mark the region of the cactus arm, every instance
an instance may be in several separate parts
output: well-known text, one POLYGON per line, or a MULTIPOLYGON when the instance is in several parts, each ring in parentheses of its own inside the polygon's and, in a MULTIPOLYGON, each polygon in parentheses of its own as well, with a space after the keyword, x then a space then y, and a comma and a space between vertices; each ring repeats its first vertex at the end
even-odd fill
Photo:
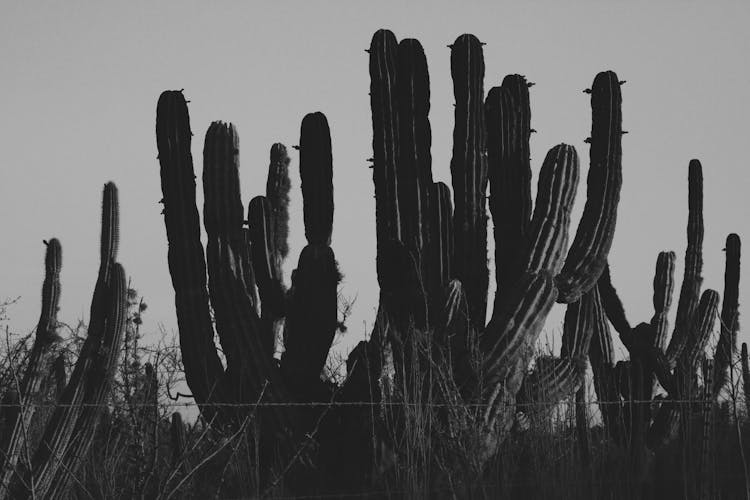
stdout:
POLYGON ((275 326, 285 313, 285 292, 281 272, 280 255, 275 246, 275 238, 273 232, 273 217, 270 202, 265 196, 255 196, 248 205, 248 218, 252 266, 257 284, 259 296, 259 305, 256 310, 260 309, 263 326, 260 332, 264 346, 264 350, 270 357, 275 353, 276 330, 275 326))
POLYGON ((685 266, 673 333, 667 351, 667 355, 671 363, 675 363, 680 356, 691 335, 690 328, 695 310, 698 305, 702 280, 701 274, 702 268, 702 245, 704 232, 703 217, 703 183, 702 168, 699 160, 691 160, 689 166, 688 185, 689 189, 688 204, 689 208, 687 230, 687 244, 685 260, 685 266))
POLYGON ((605 266, 614 235, 617 211, 622 181, 622 147, 621 142, 622 130, 621 99, 620 84, 615 72, 607 71, 598 74, 593 82, 591 96, 592 122, 590 157, 590 166, 587 179, 587 198, 582 217, 564 265, 555 282, 559 289, 558 301, 565 303, 576 300, 596 283, 605 266))
POLYGON ((739 329, 738 299, 739 291, 741 242, 738 235, 733 233, 727 236, 725 249, 726 255, 724 282, 724 291, 720 318, 721 322, 720 336, 715 355, 715 372, 713 392, 714 397, 718 396, 727 379, 727 372, 736 349, 737 334, 739 329))
POLYGON ((4 423, 6 430, 0 440, 0 448, 3 452, 4 461, 0 486, 0 497, 2 497, 15 473, 21 454, 28 450, 31 436, 28 435, 33 420, 38 419, 41 413, 39 405, 43 403, 45 393, 42 389, 46 379, 60 340, 56 333, 57 325, 57 314, 59 303, 61 286, 59 277, 62 264, 62 252, 59 239, 53 238, 46 242, 45 263, 45 274, 42 290, 42 304, 40 317, 36 330, 35 339, 20 386, 13 389, 20 395, 20 411, 4 423))
POLYGON ((433 182, 431 168, 431 130, 428 117, 430 106, 429 76, 424 51, 420 43, 414 39, 404 39, 399 43, 398 52, 396 88, 397 86, 399 129, 398 201, 401 214, 402 240, 415 255, 424 276, 426 270, 422 261, 422 254, 427 243, 429 235, 429 209, 428 192, 433 182))
POLYGON ((488 171, 491 195, 489 203, 495 229, 496 261, 496 279, 497 283, 496 308, 502 302, 503 288, 509 288, 518 277, 520 270, 515 264, 523 252, 531 215, 531 174, 529 150, 530 122, 529 84, 522 75, 509 75, 504 78, 501 86, 491 89, 485 102, 487 131, 488 171))
POLYGON ((275 340, 280 337, 284 322, 282 317, 285 313, 285 298, 286 288, 283 281, 282 265, 288 254, 289 214, 288 210, 291 182, 289 177, 288 166, 290 162, 285 146, 277 142, 271 147, 269 167, 266 188, 266 197, 269 207, 268 214, 270 231, 273 244, 263 247, 272 250, 273 258, 269 259, 273 266, 273 280, 265 285, 268 289, 264 301, 266 312, 264 322, 271 323, 270 333, 271 337, 267 342, 271 353, 275 353, 275 340), (273 314, 267 314, 273 310, 273 314))
POLYGON ((254 306, 256 314, 260 316, 261 312, 260 308, 261 306, 257 283, 253 266, 251 235, 250 228, 243 228, 242 231, 245 244, 242 253, 242 262, 243 278, 247 292, 254 306))
POLYGON ((274 241, 274 247, 279 254, 279 266, 287 256, 289 249, 288 245, 289 225, 289 194, 291 187, 288 168, 290 162, 286 147, 280 143, 274 143, 270 150, 270 160, 266 188, 266 195, 272 211, 272 230, 274 241))
POLYGON ((456 104, 455 109, 455 124, 453 134, 453 153, 450 167, 454 192, 454 243, 453 276, 461 281, 467 294, 472 324, 479 328, 484 327, 487 304, 488 275, 487 262, 487 228, 486 201, 487 175, 483 80, 485 71, 482 46, 476 37, 467 34, 459 36, 451 47, 451 70, 456 104))
POLYGON ((400 238, 401 225, 397 189, 397 164, 399 157, 398 135, 399 131, 397 92, 397 76, 398 44, 393 33, 387 30, 378 30, 372 37, 369 53, 370 90, 373 130, 373 177, 375 189, 376 209, 376 227, 378 252, 387 241, 400 238))
POLYGON ((305 234, 309 244, 330 245, 331 240, 334 206, 332 176, 332 159, 330 131, 327 119, 323 113, 317 112, 308 114, 303 118, 300 133, 300 164, 301 186, 304 202, 304 214, 305 234))
POLYGON ((556 298, 556 288, 552 291, 547 290, 545 277, 549 277, 561 266, 571 209, 578 177, 575 149, 563 144, 555 147, 548 152, 542 167, 538 184, 536 205, 531 225, 525 278, 514 286, 513 299, 503 304, 502 309, 496 309, 480 340, 479 348, 485 355, 483 370, 488 385, 483 394, 484 401, 489 401, 489 409, 484 421, 499 425, 500 437, 509 430, 512 414, 511 409, 532 356, 531 348, 536 340, 551 306, 545 301, 556 298), (536 314, 533 320, 527 320, 525 315, 536 314), (528 294, 527 298, 519 298, 519 294, 528 294), (498 405, 511 407, 498 410, 498 405), (524 326, 518 321, 529 321, 524 326))
POLYGON ((213 341, 214 334, 210 315, 206 276, 206 266, 203 248, 201 244, 198 212, 196 208, 195 181, 192 158, 190 150, 191 135, 188 112, 184 96, 178 91, 166 91, 160 96, 157 108, 156 131, 164 206, 164 217, 169 246, 168 255, 170 273, 175 294, 175 300, 182 359, 184 364, 186 380, 198 404, 202 405, 212 399, 221 399, 219 392, 224 371, 213 341))
POLYGON ((697 309, 695 311, 692 330, 690 338, 684 349, 682 359, 683 365, 693 373, 697 368, 699 364, 701 355, 703 354, 707 345, 716 320, 719 301, 719 294, 713 290, 708 289, 703 292, 697 309))
POLYGON ((654 342, 654 346, 663 351, 666 347, 669 326, 668 315, 671 306, 674 287, 674 271, 676 258, 675 253, 671 252, 660 252, 657 259, 656 268, 653 283, 653 295, 654 315, 651 320, 651 325, 656 329, 656 336, 654 342))
POLYGON ((531 224, 525 268, 527 272, 550 271, 554 276, 560 270, 567 247, 567 234, 570 223, 570 215, 578 183, 578 160, 575 149, 571 146, 561 144, 551 149, 547 154, 540 170, 536 202, 531 224))
POLYGON ((495 307, 502 303, 504 292, 518 277, 520 270, 517 263, 525 247, 527 233, 531 215, 531 198, 530 187, 531 173, 529 157, 529 121, 530 117, 527 86, 525 79, 519 75, 512 75, 505 78, 503 86, 491 89, 484 104, 487 130, 487 156, 490 193, 489 205, 493 220, 495 245, 495 271, 497 286, 495 307), (509 87, 514 88, 521 102, 514 99, 514 93, 509 87))

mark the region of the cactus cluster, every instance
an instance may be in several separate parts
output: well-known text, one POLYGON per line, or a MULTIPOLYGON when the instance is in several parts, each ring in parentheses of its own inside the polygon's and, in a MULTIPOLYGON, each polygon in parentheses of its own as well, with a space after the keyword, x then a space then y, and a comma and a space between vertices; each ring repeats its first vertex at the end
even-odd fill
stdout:
POLYGON ((483 46, 473 35, 462 35, 451 46, 451 69, 456 100, 451 192, 446 184, 432 180, 429 78, 425 53, 416 39, 397 40, 392 31, 376 31, 369 48, 378 276, 381 297, 372 337, 349 353, 347 380, 338 388, 320 377, 337 325, 337 287, 340 277, 331 243, 333 212, 332 155, 328 122, 322 113, 307 114, 302 121, 299 145, 306 242, 288 290, 283 285, 280 262, 286 255, 287 156, 282 145, 272 147, 266 196, 252 199, 244 229, 239 184, 239 147, 236 127, 215 121, 209 128, 204 146, 204 222, 208 239, 205 255, 200 242, 187 103, 181 91, 165 91, 158 100, 156 129, 170 267, 187 382, 204 415, 229 425, 253 415, 262 424, 261 455, 272 461, 294 456, 301 465, 312 452, 357 475, 370 466, 340 462, 344 451, 366 443, 378 418, 366 408, 344 407, 324 412, 283 406, 284 402, 333 402, 373 404, 409 391, 434 354, 442 357, 464 402, 481 403, 466 432, 481 433, 483 462, 495 454, 513 424, 514 406, 543 386, 561 397, 578 389, 582 380, 598 297, 594 287, 605 266, 614 231, 621 180, 621 83, 612 71, 598 74, 592 87, 592 142, 586 207, 572 244, 568 246, 570 214, 579 178, 578 155, 572 146, 561 144, 550 149, 541 168, 535 205, 532 212, 529 163, 530 106, 526 79, 511 74, 485 98, 483 46), (554 302, 567 303, 565 349, 548 374, 533 374, 521 392, 534 344, 554 302), (498 290, 490 321, 486 324, 488 287, 486 198, 488 184, 495 229, 498 290), (279 322, 283 321, 283 352, 279 361, 273 358, 279 322), (224 369, 213 342, 215 326, 227 362, 224 369), (430 348, 417 347, 426 334, 430 348), (316 446, 307 446, 314 431, 316 446))
MULTIPOLYGON (((621 182, 621 83, 612 71, 598 74, 591 89, 592 118, 591 151, 586 207, 572 244, 568 249, 570 214, 579 178, 578 155, 572 146, 561 144, 549 150, 540 170, 535 209, 531 211, 529 143, 530 127, 529 83, 520 75, 509 75, 484 98, 484 69, 482 44, 472 35, 461 35, 451 46, 451 69, 456 103, 452 166, 453 208, 445 184, 432 181, 429 120, 429 80, 424 53, 418 41, 409 39, 398 42, 391 31, 376 31, 370 47, 371 103, 373 127, 373 178, 375 182, 379 280, 383 291, 387 275, 404 275, 395 262, 404 262, 416 277, 410 296, 412 324, 417 328, 445 329, 440 322, 451 290, 459 290, 468 307, 470 330, 463 339, 451 332, 456 364, 466 363, 468 340, 478 337, 483 386, 473 393, 487 408, 482 418, 488 432, 486 455, 492 455, 513 422, 514 405, 531 357, 531 350, 554 301, 570 304, 563 357, 555 361, 551 378, 532 377, 531 388, 542 384, 554 393, 572 393, 582 380, 590 331, 574 322, 581 314, 590 314, 591 307, 578 302, 592 290, 603 269, 613 237, 621 182), (496 246, 495 264, 498 289, 490 322, 485 325, 488 292, 486 195, 488 183, 496 246), (384 256, 396 242, 405 256, 397 259, 384 256)), ((410 357, 397 351, 408 344, 409 329, 389 328, 388 333, 396 361, 410 357)), ((456 373, 467 373, 466 367, 456 366, 456 373)), ((380 304, 389 310, 386 296, 380 304)))
POLYGON ((54 238, 46 242, 45 275, 42 291, 42 310, 27 367, 16 387, 7 390, 5 399, 16 402, 2 414, 4 432, 0 437, 3 454, 0 498, 66 498, 75 476, 94 439, 111 385, 121 348, 127 310, 125 273, 122 265, 116 262, 119 239, 119 214, 117 188, 112 182, 104 186, 103 197, 99 271, 93 295, 87 336, 69 379, 66 384, 65 360, 57 330, 57 315, 60 293, 59 275, 62 263, 61 243, 54 238))
POLYGON ((674 328, 668 343, 668 316, 674 288, 675 253, 669 250, 658 254, 653 282, 654 314, 650 321, 631 327, 612 282, 609 269, 600 277, 597 287, 603 299, 600 307, 612 323, 629 353, 629 359, 615 363, 611 336, 606 323, 600 335, 596 335, 589 350, 598 400, 610 402, 602 411, 607 429, 615 439, 645 447, 653 453, 677 438, 681 424, 688 421, 699 403, 703 410, 704 424, 708 425, 711 408, 727 382, 727 371, 734 357, 738 327, 738 294, 740 263, 740 240, 737 234, 729 234, 726 240, 726 260, 724 294, 718 345, 711 359, 705 351, 716 322, 719 305, 719 292, 707 289, 701 293, 701 282, 703 227, 703 183, 702 166, 698 160, 691 160, 688 173, 689 203, 685 268, 674 328), (655 400, 657 409, 653 412, 649 403, 656 396, 656 380, 668 394, 655 400), (703 374, 701 388, 697 374, 701 366, 703 374))
POLYGON ((332 156, 329 125, 323 113, 312 113, 303 118, 299 142, 305 228, 308 244, 302 251, 288 291, 283 284, 281 262, 287 253, 289 162, 284 145, 272 145, 266 195, 251 199, 245 220, 239 185, 239 138, 235 125, 214 121, 207 131, 204 147, 203 185, 205 194, 204 223, 208 239, 205 256, 200 242, 198 213, 195 204, 195 178, 190 150, 191 136, 187 105, 182 92, 167 91, 158 99, 156 132, 161 170, 165 222, 169 244, 169 263, 175 292, 181 349, 188 383, 204 415, 230 426, 251 416, 246 405, 260 404, 257 414, 264 427, 262 453, 290 457, 313 416, 278 406, 264 407, 263 403, 328 401, 332 389, 319 379, 338 324, 337 289, 340 277, 331 243, 333 212, 332 156), (214 341, 214 323, 226 361, 226 370, 221 364, 214 341), (274 358, 277 337, 283 337, 284 351, 279 361, 274 358), (283 324, 283 335, 277 335, 283 324))

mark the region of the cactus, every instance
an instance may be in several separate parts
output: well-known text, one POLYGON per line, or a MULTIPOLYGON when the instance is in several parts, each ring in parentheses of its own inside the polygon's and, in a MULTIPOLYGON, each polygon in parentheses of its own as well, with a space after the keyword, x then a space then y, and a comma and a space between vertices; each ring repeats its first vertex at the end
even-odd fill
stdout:
POLYGON ((743 384, 743 391, 746 408, 748 414, 750 414, 750 365, 748 362, 748 348, 747 343, 743 342, 741 348, 741 368, 743 384))
POLYGON ((556 279, 557 286, 560 291, 558 302, 568 303, 576 300, 594 285, 603 270, 613 238, 622 177, 621 168, 621 145, 622 127, 620 83, 616 74, 610 71, 597 74, 591 90, 592 124, 590 143, 590 165, 587 181, 587 199, 577 232, 562 269, 556 279))
MULTIPOLYGON (((53 498, 65 497, 81 464, 93 441, 101 416, 102 406, 109 392, 120 353, 127 308, 125 272, 116 259, 119 236, 118 225, 119 212, 117 191, 114 184, 109 183, 104 186, 102 210, 102 226, 100 250, 101 262, 92 301, 88 334, 69 381, 60 395, 55 410, 49 418, 39 444, 30 460, 21 471, 17 470, 20 439, 12 438, 6 453, 7 458, 3 470, 3 487, 0 491, 0 498, 27 498, 34 495, 53 498)), ((59 289, 58 273, 61 263, 59 242, 52 239, 48 245, 46 264, 47 271, 43 288, 43 310, 37 335, 40 344, 54 342, 56 335, 54 330, 59 289)), ((49 369, 40 363, 41 355, 27 370, 23 404, 33 404, 36 396, 27 392, 37 383, 40 372, 49 369)), ((60 372, 62 358, 58 357, 52 368, 59 387, 64 377, 60 372)), ((29 413, 24 412, 19 425, 27 426, 29 413)))
MULTIPOLYGON (((700 162, 692 160, 689 165, 689 210, 687 230, 688 239, 685 268, 676 321, 670 343, 666 345, 667 320, 674 284, 673 280, 675 252, 662 252, 658 255, 653 283, 654 315, 649 323, 642 323, 632 329, 612 283, 608 267, 600 277, 598 285, 601 290, 606 312, 630 354, 630 361, 618 363, 620 378, 630 380, 631 384, 620 391, 625 403, 624 410, 629 417, 625 419, 627 435, 646 433, 646 446, 656 451, 677 436, 681 421, 685 421, 691 407, 672 402, 702 396, 714 400, 726 381, 726 369, 732 356, 737 332, 736 309, 739 279, 739 237, 732 233, 727 239, 727 261, 725 275, 724 309, 728 319, 722 329, 710 374, 704 377, 704 387, 698 392, 696 372, 699 367, 717 316, 719 296, 715 290, 705 290, 698 301, 701 281, 703 226, 702 218, 703 178, 700 162), (650 400, 653 396, 654 376, 668 393, 667 399, 662 401, 653 418, 647 411, 638 409, 638 400, 650 400)), ((615 375, 602 367, 598 350, 599 342, 593 342, 590 353, 595 380, 600 379, 597 387, 612 386, 615 382, 615 375)), ((611 434, 617 438, 623 437, 622 430, 615 429, 616 419, 604 418, 611 434)), ((605 390, 598 394, 600 401, 620 401, 620 395, 605 390)))
POLYGON ((317 112, 305 116, 302 122, 300 134, 300 168, 301 184, 304 201, 304 219, 308 244, 301 252, 298 265, 293 277, 290 307, 285 334, 285 350, 281 359, 281 367, 285 380, 296 385, 296 391, 316 400, 322 395, 313 396, 320 381, 319 377, 324 365, 335 334, 337 323, 337 291, 340 275, 333 251, 330 247, 334 209, 332 173, 332 156, 329 125, 324 114, 317 112))
POLYGON ((688 240, 685 257, 685 265, 682 284, 673 334, 667 349, 666 354, 672 364, 676 363, 691 335, 689 328, 695 310, 698 304, 702 279, 701 275, 702 267, 703 219, 703 183, 702 168, 699 160, 691 160, 689 166, 689 192, 688 203, 689 209, 687 231, 688 240))
POLYGON ((490 90, 484 105, 488 137, 487 150, 490 189, 492 194, 488 202, 494 223, 495 253, 495 263, 509 263, 495 268, 497 286, 496 301, 501 301, 506 288, 512 285, 519 276, 519 268, 513 265, 520 257, 524 249, 531 215, 532 202, 530 190, 531 180, 531 171, 529 157, 530 109, 528 87, 525 78, 519 75, 508 75, 503 81, 503 85, 490 90))
POLYGON ((721 329, 715 357, 715 368, 713 393, 716 398, 727 381, 727 371, 733 360, 733 354, 736 350, 737 335, 739 328, 738 300, 739 290, 741 245, 739 235, 732 233, 727 236, 725 248, 726 258, 724 281, 724 293, 720 317, 721 329))
POLYGON ((224 371, 213 341, 213 329, 210 317, 204 252, 200 240, 200 230, 195 198, 195 180, 190 149, 192 136, 186 102, 182 93, 177 91, 167 91, 160 96, 157 108, 156 129, 157 147, 159 152, 165 223, 169 248, 168 256, 170 273, 174 290, 181 350, 187 383, 199 405, 227 399, 225 386, 220 384, 224 371))
POLYGON ((486 313, 488 280, 487 260, 486 203, 487 175, 483 80, 485 71, 482 46, 478 39, 472 35, 465 34, 458 37, 451 47, 451 70, 455 100, 455 124, 453 134, 453 154, 451 162, 451 173, 454 195, 454 239, 453 276, 462 281, 467 294, 471 319, 478 328, 484 327, 486 313))

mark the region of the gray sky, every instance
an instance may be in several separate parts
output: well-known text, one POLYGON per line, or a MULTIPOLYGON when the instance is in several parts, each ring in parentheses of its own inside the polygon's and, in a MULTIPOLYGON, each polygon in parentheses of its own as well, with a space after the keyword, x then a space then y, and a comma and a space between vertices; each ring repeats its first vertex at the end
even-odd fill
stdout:
MULTIPOLYGON (((748 248, 750 172, 745 151, 748 136, 750 71, 748 67, 750 4, 741 0, 717 2, 643 2, 628 1, 519 2, 327 2, 5 2, 0 20, 0 146, 4 164, 0 186, 0 226, 2 230, 0 298, 22 297, 9 311, 13 330, 30 331, 38 319, 45 239, 58 236, 63 246, 61 319, 70 323, 87 316, 97 270, 101 188, 105 181, 114 180, 120 189, 121 217, 120 260, 149 305, 144 330, 155 331, 158 322, 173 330, 176 324, 167 258, 154 130, 156 101, 162 90, 184 88, 190 104, 195 166, 200 179, 203 137, 212 119, 235 122, 240 133, 243 201, 263 192, 271 143, 298 144, 300 121, 306 112, 324 111, 331 126, 334 161, 335 211, 333 246, 345 277, 343 293, 358 298, 342 347, 360 341, 374 318, 376 304, 374 190, 366 159, 372 155, 367 46, 375 29, 390 28, 398 38, 417 37, 425 48, 430 70, 434 178, 448 182, 453 122, 453 101, 447 45, 462 33, 472 33, 485 43, 485 92, 509 73, 524 74, 537 85, 531 89, 533 183, 546 150, 562 141, 575 145, 581 158, 582 181, 576 201, 575 224, 584 205, 590 122, 589 97, 581 92, 599 71, 611 69, 628 82, 623 88, 624 180, 615 240, 610 259, 614 279, 632 323, 650 319, 653 271, 658 250, 677 251, 677 293, 682 274, 687 214, 687 168, 690 158, 699 158, 704 166, 705 200, 704 286, 723 291, 724 239, 729 232, 738 232, 748 248)), ((304 242, 296 151, 292 150, 293 195, 289 271, 293 268, 304 242)), ((750 304, 750 274, 746 265, 739 300, 750 304)), ((547 323, 548 331, 559 330, 562 308, 558 307, 547 323)))

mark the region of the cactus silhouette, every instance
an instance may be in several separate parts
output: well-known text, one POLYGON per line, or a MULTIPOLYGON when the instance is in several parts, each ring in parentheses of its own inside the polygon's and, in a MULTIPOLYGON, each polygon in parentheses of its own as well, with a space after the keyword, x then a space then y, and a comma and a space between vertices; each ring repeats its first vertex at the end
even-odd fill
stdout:
POLYGON ((92 301, 88 333, 70 378, 56 400, 56 407, 43 425, 44 431, 41 437, 35 439, 38 444, 29 454, 31 436, 26 433, 39 413, 37 408, 47 391, 42 386, 48 373, 52 372, 51 380, 60 385, 64 384, 64 371, 55 348, 58 338, 56 332, 57 321, 56 317, 60 291, 59 274, 62 263, 60 242, 54 238, 48 242, 45 260, 45 277, 42 295, 42 311, 29 364, 18 389, 20 410, 11 434, 3 440, 4 449, 3 480, 0 498, 29 498, 39 496, 46 498, 65 498, 92 443, 103 411, 102 406, 109 392, 120 352, 127 309, 125 270, 116 262, 119 239, 119 214, 117 189, 113 183, 104 185, 102 209, 102 225, 100 249, 100 266, 92 301))

